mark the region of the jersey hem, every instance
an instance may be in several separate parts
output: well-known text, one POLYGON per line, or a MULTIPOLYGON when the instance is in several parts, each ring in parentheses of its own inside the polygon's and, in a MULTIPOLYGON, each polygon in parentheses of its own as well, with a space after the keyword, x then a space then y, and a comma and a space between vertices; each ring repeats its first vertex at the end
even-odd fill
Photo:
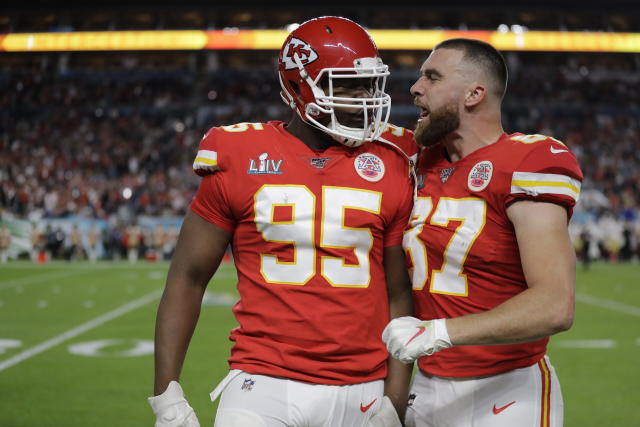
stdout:
POLYGON ((351 385, 369 382, 386 378, 386 372, 382 371, 369 375, 355 378, 347 374, 332 379, 315 377, 272 367, 272 368, 250 364, 234 363, 230 363, 230 369, 239 369, 250 374, 263 375, 297 381, 310 384, 329 385, 351 385))
POLYGON ((528 367, 536 364, 544 357, 546 353, 522 360, 517 363, 510 364, 507 366, 502 365, 494 369, 485 369, 481 371, 473 371, 462 373, 458 375, 451 375, 451 373, 444 370, 432 369, 429 371, 425 370, 423 367, 419 366, 420 371, 426 376, 431 377, 435 377, 452 380, 480 379, 497 375, 517 369, 528 367))

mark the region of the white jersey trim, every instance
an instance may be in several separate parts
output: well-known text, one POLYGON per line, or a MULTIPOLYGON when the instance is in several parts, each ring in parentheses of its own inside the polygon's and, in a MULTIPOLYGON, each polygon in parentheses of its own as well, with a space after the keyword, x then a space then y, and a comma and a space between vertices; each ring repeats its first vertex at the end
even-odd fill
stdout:
POLYGON ((579 197, 581 185, 580 181, 565 175, 557 174, 549 174, 526 172, 514 172, 512 176, 511 189, 511 194, 523 193, 533 196, 537 196, 543 194, 552 194, 565 195, 570 197, 577 201, 579 197))
POLYGON ((193 166, 193 170, 204 170, 213 171, 218 170, 217 152, 209 150, 199 150, 194 161, 193 166))

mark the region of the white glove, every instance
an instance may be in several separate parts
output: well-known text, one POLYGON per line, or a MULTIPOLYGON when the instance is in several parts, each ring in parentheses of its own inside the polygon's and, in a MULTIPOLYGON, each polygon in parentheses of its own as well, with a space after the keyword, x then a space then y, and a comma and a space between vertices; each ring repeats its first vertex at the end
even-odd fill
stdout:
POLYGON ((393 357, 404 363, 412 363, 421 356, 426 355, 431 355, 441 350, 452 346, 445 323, 445 319, 439 319, 428 321, 423 321, 413 317, 406 316, 393 319, 385 328, 382 335, 382 340, 386 343, 388 351, 393 357))
POLYGON ((383 396, 382 402, 379 408, 375 414, 370 418, 366 427, 402 427, 400 420, 396 411, 391 401, 387 396, 383 396))
POLYGON ((188 403, 184 396, 184 393, 179 383, 175 381, 171 381, 164 393, 153 397, 149 397, 148 401, 156 417, 155 427, 201 427, 193 409, 188 403))

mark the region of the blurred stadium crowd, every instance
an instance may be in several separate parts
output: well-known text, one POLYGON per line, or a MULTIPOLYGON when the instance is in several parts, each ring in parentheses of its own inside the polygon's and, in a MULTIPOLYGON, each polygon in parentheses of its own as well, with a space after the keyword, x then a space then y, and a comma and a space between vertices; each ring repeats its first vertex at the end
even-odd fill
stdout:
POLYGON ((483 2, 458 0, 451 0, 445 4, 424 4, 400 0, 389 3, 382 2, 374 6, 367 2, 348 2, 327 0, 296 5, 284 2, 244 1, 239 5, 184 0, 180 3, 155 0, 152 7, 135 0, 123 1, 96 2, 89 8, 70 5, 61 7, 59 2, 40 0, 10 8, 8 2, 0 16, 0 33, 20 32, 76 31, 219 29, 227 28, 254 29, 285 28, 288 24, 302 22, 312 17, 327 15, 341 15, 371 28, 403 28, 476 30, 497 29, 501 24, 526 26, 531 29, 558 31, 593 31, 640 32, 640 10, 633 0, 614 0, 586 5, 583 1, 539 0, 535 2, 487 0, 483 2))
MULTIPOLYGON (((169 257, 175 241, 176 222, 169 225, 150 219, 178 219, 184 215, 199 181, 190 168, 199 140, 209 127, 247 121, 288 120, 292 112, 280 101, 276 67, 276 52, 253 51, 195 52, 0 53, 0 212, 3 220, 22 220, 34 225, 41 236, 30 240, 32 247, 59 240, 58 249, 47 250, 52 256, 71 258, 79 253, 74 247, 83 246, 83 257, 91 257, 92 225, 99 227, 99 258, 128 257, 128 240, 143 217, 146 222, 137 232, 141 243, 135 247, 139 256, 169 257), (165 227, 166 238, 153 237, 155 227, 165 227), (80 220, 82 237, 73 237, 74 223, 80 220)), ((639 259, 640 247, 640 54, 528 53, 505 52, 511 74, 503 114, 506 132, 543 133, 564 141, 577 156, 586 178, 570 230, 579 255, 585 260, 605 258, 613 261, 639 259)), ((0 32, 105 29, 146 29, 173 28, 180 14, 147 13, 153 22, 145 25, 138 15, 114 12, 94 13, 81 26, 70 13, 37 18, 17 12, 0 19, 0 32), (135 23, 117 19, 128 15, 135 23)), ((412 129, 418 113, 408 92, 428 52, 384 51, 382 55, 392 72, 387 88, 393 99, 392 123, 412 129)), ((542 11, 515 17, 537 29, 590 28, 622 31, 640 31, 632 15, 584 14, 561 18, 549 12, 542 11)), ((454 22, 452 16, 415 15, 405 22, 402 13, 384 21, 375 14, 366 17, 350 16, 372 27, 437 27, 436 22, 454 22)), ((226 16, 227 22, 207 21, 208 14, 184 15, 180 28, 206 28, 222 26, 264 27, 265 18, 257 23, 255 14, 226 16)), ((276 15, 270 23, 275 28, 282 22, 301 22, 302 17, 276 15)), ((488 11, 485 22, 510 22, 488 11)), ((461 19, 467 29, 477 28, 474 18, 461 19)))

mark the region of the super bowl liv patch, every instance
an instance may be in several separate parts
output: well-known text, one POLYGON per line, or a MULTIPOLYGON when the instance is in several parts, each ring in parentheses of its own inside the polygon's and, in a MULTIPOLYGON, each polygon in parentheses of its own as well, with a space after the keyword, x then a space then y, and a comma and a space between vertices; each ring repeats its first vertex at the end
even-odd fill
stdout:
POLYGON ((250 159, 249 166, 247 173, 250 174, 282 174, 281 165, 282 167, 283 160, 275 160, 269 159, 269 153, 265 152, 259 155, 257 160, 255 159, 250 159))

